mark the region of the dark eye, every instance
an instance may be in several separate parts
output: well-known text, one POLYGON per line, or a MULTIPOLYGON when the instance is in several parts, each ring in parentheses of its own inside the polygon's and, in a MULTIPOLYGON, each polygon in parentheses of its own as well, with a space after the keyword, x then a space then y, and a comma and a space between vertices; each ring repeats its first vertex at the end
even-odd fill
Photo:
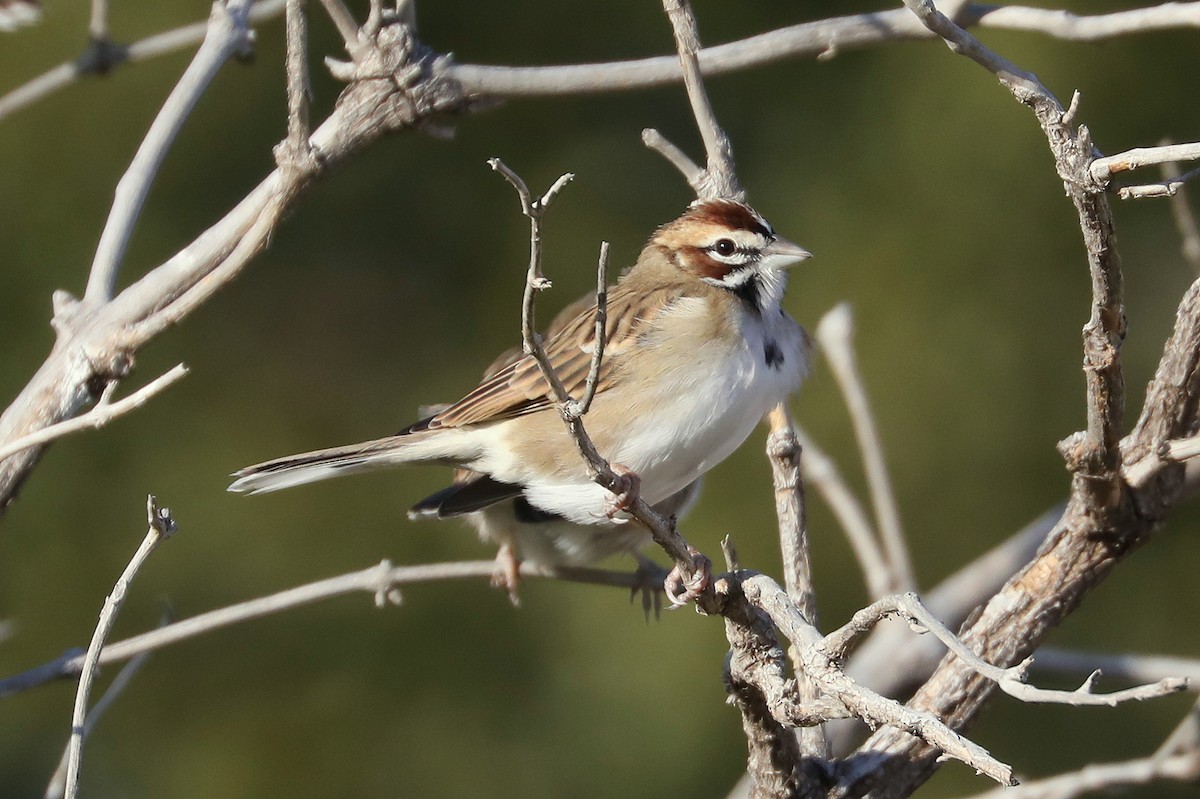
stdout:
POLYGON ((717 241, 713 246, 713 250, 719 255, 728 257, 734 254, 737 249, 736 244, 730 239, 724 238, 717 241))

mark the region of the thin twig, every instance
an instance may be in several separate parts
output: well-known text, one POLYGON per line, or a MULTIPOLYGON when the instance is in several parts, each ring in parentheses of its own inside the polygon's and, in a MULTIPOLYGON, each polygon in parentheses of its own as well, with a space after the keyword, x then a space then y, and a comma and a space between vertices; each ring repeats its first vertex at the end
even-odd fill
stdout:
POLYGON ((1123 172, 1135 170, 1150 165, 1200 159, 1200 143, 1189 143, 1168 145, 1156 147, 1136 148, 1114 155, 1095 159, 1090 165, 1090 174, 1097 183, 1106 185, 1113 175, 1123 172))
POLYGON ((109 28, 108 24, 109 6, 108 0, 91 0, 91 12, 89 24, 89 36, 93 42, 104 42, 109 40, 109 28))
MULTIPOLYGON (((149 658, 151 653, 147 652, 133 658, 125 664, 87 715, 83 731, 83 738, 85 742, 105 712, 125 690, 137 673, 149 658)), ((68 764, 70 760, 70 746, 69 741, 63 752, 58 765, 48 784, 45 794, 45 799, 62 799, 65 792, 68 764)))
POLYGON ((850 416, 863 460, 879 532, 887 558, 893 592, 915 588, 916 582, 911 558, 901 525, 898 507, 887 466, 881 437, 877 428, 858 365, 853 343, 854 330, 853 317, 849 305, 843 303, 830 310, 819 322, 815 333, 841 391, 850 416))
POLYGON ((345 44, 348 52, 353 56, 357 55, 360 51, 361 46, 358 36, 358 26, 352 14, 341 0, 321 0, 326 12, 335 25, 345 44))
MULTIPOLYGON (((0 96, 0 120, 44 98, 99 68, 96 61, 78 58, 59 65, 0 96)), ((208 26, 206 22, 193 23, 150 36, 126 46, 109 48, 105 67, 109 69, 126 62, 135 63, 178 51, 196 44, 204 39, 208 26)), ((249 11, 249 22, 257 23, 279 15, 284 10, 285 0, 256 0, 249 11)))
POLYGON ((78 431, 86 429, 99 429, 114 419, 138 408, 188 374, 188 367, 180 364, 128 396, 114 402, 111 398, 118 384, 115 380, 109 383, 95 406, 80 416, 57 423, 15 440, 0 448, 0 461, 31 447, 40 446, 78 431))
POLYGON ((236 53, 245 49, 251 42, 247 15, 252 0, 229 0, 214 4, 204 42, 156 117, 127 170, 118 183, 112 209, 100 238, 85 292, 85 299, 95 304, 106 302, 112 298, 120 265, 151 184, 166 153, 201 96, 224 63, 236 53))
MULTIPOLYGON (((935 38, 933 34, 904 8, 831 18, 798 24, 701 50, 697 55, 703 76, 719 75, 791 59, 804 58, 828 59, 838 54, 894 42, 935 38)), ((678 83, 683 74, 676 56, 661 56, 631 61, 548 67, 508 67, 456 63, 450 73, 470 92, 506 97, 571 95, 641 89, 678 83)), ((1153 30, 1197 27, 1199 3, 1170 3, 1132 11, 1086 16, 1050 10, 970 4, 955 19, 960 25, 1034 32, 1074 41, 1096 41, 1153 30)))
POLYGON ((1118 196, 1122 199, 1154 198, 1161 197, 1175 197, 1186 184, 1200 175, 1200 167, 1183 174, 1176 173, 1172 176, 1159 182, 1155 183, 1121 187, 1118 191, 1118 196))
POLYGON ((994 682, 1006 693, 1024 702, 1066 704, 1076 706, 1113 706, 1128 701, 1142 701, 1185 690, 1189 686, 1186 679, 1175 677, 1163 678, 1153 683, 1104 694, 1097 694, 1091 689, 1099 672, 1095 671, 1074 691, 1041 689, 1025 682, 1031 659, 1009 668, 1002 668, 986 662, 972 651, 922 604, 916 594, 910 592, 886 597, 855 613, 850 622, 825 637, 825 649, 835 659, 844 658, 851 645, 884 618, 894 614, 903 616, 917 632, 930 632, 975 672, 994 682))
POLYGON ((312 93, 308 68, 308 44, 306 0, 287 0, 285 20, 286 26, 286 62, 288 117, 288 149, 292 157, 302 157, 302 153, 308 153, 309 123, 309 101, 312 93))
POLYGON ((699 195, 704 177, 704 170, 698 165, 678 147, 668 140, 654 128, 647 128, 642 131, 642 141, 646 147, 660 154, 682 174, 689 186, 699 195))
POLYGON ((1098 670, 1108 679, 1141 683, 1148 683, 1170 678, 1187 678, 1189 690, 1200 690, 1200 660, 1173 656, 1137 654, 1132 653, 1110 654, 1071 651, 1057 648, 1046 647, 1039 649, 1031 664, 1031 669, 1036 672, 1049 672, 1075 674, 1089 674, 1098 670))
MULTIPOLYGON (((802 466, 802 454, 788 407, 782 402, 768 414, 769 431, 766 449, 771 466, 786 591, 797 608, 814 627, 818 624, 815 591, 807 532, 807 518, 802 466)), ((801 728, 797 733, 801 756, 826 760, 829 754, 828 742, 822 725, 801 728)), ((799 700, 802 705, 813 705, 822 698, 816 685, 804 674, 802 659, 794 646, 789 648, 798 687, 799 700)))
POLYGON ((607 308, 607 268, 609 245, 608 241, 602 241, 598 260, 597 275, 596 304, 594 328, 594 348, 588 374, 586 378, 584 395, 581 399, 568 402, 565 410, 568 414, 578 418, 588 413, 596 392, 606 344, 607 308))
POLYGON ((700 49, 697 24, 688 0, 663 0, 663 6, 671 23, 686 90, 696 123, 705 146, 707 163, 702 184, 697 193, 701 199, 726 198, 744 200, 745 194, 737 179, 733 165, 732 145, 717 120, 703 84, 697 55, 700 49))
POLYGON ((148 531, 142 543, 128 564, 106 599, 91 641, 84 657, 73 710, 71 736, 68 748, 68 762, 64 794, 67 799, 75 799, 78 794, 80 764, 90 694, 102 648, 120 610, 129 587, 141 567, 160 542, 171 536, 177 529, 168 509, 159 507, 153 495, 147 497, 148 531))
MULTIPOLYGON (((104 646, 98 660, 100 666, 118 662, 220 629, 347 594, 365 592, 373 595, 379 607, 399 603, 399 586, 456 580, 488 581, 495 574, 495 560, 453 562, 397 566, 385 560, 368 568, 316 581, 197 615, 104 646)), ((633 589, 645 585, 640 574, 584 568, 544 568, 526 561, 519 566, 521 578, 538 578, 633 589)), ((83 667, 84 655, 74 650, 54 660, 0 681, 0 699, 50 682, 78 675, 83 667)))
POLYGON ((802 448, 802 463, 808 483, 814 486, 826 501, 846 536, 862 570, 870 598, 877 599, 886 595, 892 591, 893 576, 877 539, 876 532, 861 503, 841 476, 833 459, 824 452, 800 426, 795 426, 795 433, 802 448))

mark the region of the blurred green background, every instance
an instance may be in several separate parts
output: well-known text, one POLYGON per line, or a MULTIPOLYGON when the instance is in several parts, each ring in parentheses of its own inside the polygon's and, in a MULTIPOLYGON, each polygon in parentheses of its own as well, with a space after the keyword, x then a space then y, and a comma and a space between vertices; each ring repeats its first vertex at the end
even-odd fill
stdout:
MULTIPOLYGON (((448 479, 439 469, 393 471, 251 499, 226 494, 229 471, 271 456, 383 435, 414 419, 418 405, 458 397, 499 349, 515 343, 528 232, 510 188, 484 164, 497 154, 539 189, 567 170, 578 174, 548 217, 545 249, 555 289, 544 301, 542 319, 589 288, 598 241, 612 241, 614 270, 630 262, 653 227, 679 214, 691 196, 671 167, 639 144, 639 130, 653 125, 696 156, 700 147, 681 87, 572 99, 526 99, 462 120, 453 142, 406 134, 381 141, 314 188, 240 280, 144 352, 124 393, 182 360, 193 374, 132 416, 53 446, 0 528, 0 615, 13 629, 0 648, 0 676, 22 671, 88 641, 103 599, 143 535, 146 492, 174 510, 182 531, 155 554, 134 585, 113 640, 154 627, 167 602, 179 618, 378 562, 418 563, 492 556, 463 524, 408 523, 404 510, 448 479)), ((1053 444, 1084 424, 1080 329, 1089 314, 1089 283, 1078 228, 1033 117, 979 68, 928 41, 790 62, 711 80, 708 88, 755 206, 817 257, 794 272, 788 308, 810 328, 836 302, 850 301, 858 321, 858 345, 923 586, 929 587, 1064 497, 1068 481, 1053 444)), ((737 712, 722 702, 722 624, 685 610, 648 624, 619 590, 533 581, 519 611, 483 583, 411 587, 402 607, 376 611, 368 595, 346 597, 195 639, 155 654, 85 749, 84 794, 110 797, 723 796, 743 771, 744 746, 737 712)), ((180 53, 81 82, 0 123, 0 398, 13 398, 50 350, 50 293, 81 290, 117 181, 191 53, 180 53)), ((223 213, 272 167, 271 148, 284 134, 281 20, 261 25, 254 60, 227 65, 186 126, 155 184, 121 273, 124 283, 167 258, 223 213)), ((1087 45, 985 30, 984 40, 1038 75, 1064 100, 1081 90, 1081 114, 1104 152, 1200 136, 1195 32, 1168 32, 1087 45)), ((655 1, 420 3, 421 38, 464 62, 522 65, 608 60, 671 52, 671 31, 655 1)), ((1180 510, 1155 542, 1125 563, 1052 640, 1060 646, 1197 656, 1194 511, 1180 510)), ((998 698, 975 735, 1025 776, 1149 753, 1186 710, 1188 696, 1115 710, 1035 708, 998 698)), ((1139 200, 1116 208, 1127 279, 1129 417, 1133 419, 1190 274, 1165 201, 1139 200)), ((760 433, 709 477, 704 498, 683 528, 709 554, 732 532, 745 565, 779 574, 769 479, 760 433)), ((0 702, 0 797, 40 796, 68 734, 74 686, 63 681, 0 702)), ((81 52, 89 8, 83 0, 49 0, 41 25, 0 38, 0 91, 81 52)), ((823 626, 835 627, 866 600, 860 576, 839 530, 818 499, 809 510, 823 626)), ((863 3, 726 3, 697 1, 702 38, 711 44, 822 16, 879 9, 863 3)), ((826 367, 818 364, 795 406, 800 419, 861 491, 860 466, 844 409, 826 367)), ((206 16, 205 2, 113 3, 113 36, 125 42, 206 16)), ((330 24, 313 13, 315 111, 328 111, 338 91, 318 57, 341 54, 330 24)), ((931 798, 987 789, 985 781, 952 763, 924 790, 931 798)), ((1185 796, 1185 790, 1150 788, 1138 796, 1185 796)), ((1089 14, 1120 5, 1074 3, 1089 14)))

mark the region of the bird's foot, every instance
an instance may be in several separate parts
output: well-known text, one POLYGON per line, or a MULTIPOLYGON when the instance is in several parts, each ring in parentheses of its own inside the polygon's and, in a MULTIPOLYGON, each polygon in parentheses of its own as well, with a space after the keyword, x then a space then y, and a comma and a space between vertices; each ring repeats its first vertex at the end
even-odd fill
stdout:
POLYGON ((636 472, 618 463, 609 465, 617 477, 617 483, 608 502, 606 513, 607 518, 612 519, 619 513, 629 510, 636 504, 640 496, 641 479, 636 472))
POLYGON ((495 561, 495 567, 490 581, 493 587, 506 590, 511 603, 515 608, 520 606, 519 588, 521 580, 520 571, 521 559, 516 555, 515 548, 509 543, 503 543, 498 550, 495 561))
POLYGON ((667 576, 664 582, 664 586, 667 597, 674 607, 681 607, 695 600, 710 586, 712 578, 712 562, 692 546, 688 544, 688 552, 693 558, 696 570, 689 580, 685 580, 683 574, 678 565, 673 568, 667 576))
POLYGON ((662 604, 661 599, 661 592, 665 582, 665 569, 657 563, 639 552, 635 552, 634 556, 639 563, 635 574, 636 583, 630 589, 630 602, 640 595, 643 610, 648 623, 652 610, 656 619, 660 616, 662 604))

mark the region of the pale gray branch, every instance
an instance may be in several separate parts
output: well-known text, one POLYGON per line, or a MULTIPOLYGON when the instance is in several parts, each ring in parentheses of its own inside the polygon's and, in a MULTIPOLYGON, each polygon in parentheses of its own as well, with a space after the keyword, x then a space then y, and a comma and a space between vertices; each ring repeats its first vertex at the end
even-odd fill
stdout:
POLYGON ((113 206, 98 245, 85 293, 85 300, 97 304, 109 301, 113 296, 118 270, 150 186, 166 154, 197 102, 219 70, 230 57, 247 47, 251 39, 248 23, 249 0, 227 0, 214 3, 206 37, 195 57, 167 99, 142 142, 129 167, 118 183, 113 206))
POLYGON ((176 525, 168 510, 159 507, 155 498, 149 495, 147 502, 148 531, 143 541, 106 598, 89 646, 83 658, 73 710, 71 735, 68 747, 64 796, 68 799, 74 799, 78 795, 79 775, 83 740, 85 732, 89 697, 102 649, 124 601, 128 588, 142 566, 161 541, 171 536, 176 531, 176 525))
POLYGON ((862 505, 839 473, 836 464, 801 427, 797 426, 795 431, 802 448, 802 462, 807 479, 822 495, 842 528, 862 570, 870 598, 877 599, 886 595, 892 590, 894 578, 876 536, 875 530, 862 505))
POLYGON ((1068 691, 1036 688, 1025 681, 1032 658, 1012 667, 1002 668, 985 661, 972 651, 923 605, 916 594, 910 592, 886 597, 857 612, 849 623, 825 637, 827 650, 835 658, 844 658, 852 643, 868 632, 883 618, 896 614, 906 619, 916 632, 930 632, 945 646, 977 673, 993 681, 1006 693, 1024 702, 1113 707, 1125 701, 1142 701, 1185 690, 1188 686, 1188 679, 1177 677, 1162 678, 1154 683, 1102 694, 1096 693, 1092 690, 1097 671, 1093 671, 1079 689, 1068 691))
MULTIPOLYGON (((396 566, 385 560, 378 564, 361 570, 317 581, 194 616, 104 646, 97 661, 100 666, 118 662, 220 629, 346 594, 365 592, 374 595, 378 607, 400 603, 399 586, 453 580, 490 580, 495 571, 495 560, 396 566)), ((521 578, 542 578, 634 589, 643 587, 642 577, 637 574, 582 568, 564 568, 548 569, 524 562, 519 566, 521 578)), ((78 675, 83 667, 84 654, 69 652, 57 659, 0 681, 0 699, 49 682, 78 675)))
POLYGON ((114 419, 140 407, 154 396, 168 388, 187 374, 188 368, 180 364, 121 400, 112 401, 112 395, 118 385, 116 381, 110 382, 95 406, 80 416, 49 426, 0 446, 0 461, 28 448, 40 446, 75 432, 86 429, 99 429, 114 419))
POLYGON ((878 527, 887 561, 890 578, 890 592, 914 589, 916 584, 911 558, 901 525, 898 507, 887 466, 881 437, 878 431, 859 369, 853 344, 854 328, 852 312, 844 302, 826 313, 817 326, 815 335, 830 366, 849 411, 865 468, 878 527))
MULTIPOLYGON (((90 43, 83 57, 63 63, 0 96, 0 120, 17 111, 40 100, 86 75, 109 69, 126 62, 139 62, 177 51, 201 42, 208 31, 208 22, 197 22, 150 36, 128 45, 109 45, 103 49, 104 56, 93 55, 95 42, 90 43)), ((250 10, 248 18, 250 23, 256 23, 275 17, 283 11, 285 0, 256 0, 250 10)))
MULTIPOLYGON (((111 707, 132 681, 133 678, 149 658, 151 653, 144 653, 133 658, 125 664, 87 715, 82 734, 85 741, 107 709, 111 707)), ((46 799, 62 799, 65 793, 71 749, 69 738, 68 744, 64 749, 58 765, 48 784, 44 795, 46 799)))
POLYGON ((765 575, 750 575, 740 582, 748 602, 766 612, 782 634, 801 650, 805 673, 820 688, 821 692, 843 704, 854 716, 874 725, 885 725, 907 732, 936 747, 948 756, 963 762, 1004 785, 1015 784, 1011 768, 991 756, 986 750, 950 729, 933 715, 912 709, 877 694, 853 682, 835 665, 830 648, 817 630, 809 624, 789 600, 785 591, 765 575))
POLYGON ((1156 147, 1136 148, 1118 154, 1095 159, 1090 165, 1090 173, 1096 182, 1106 185, 1113 175, 1151 165, 1200 159, 1200 143, 1184 143, 1156 147))

